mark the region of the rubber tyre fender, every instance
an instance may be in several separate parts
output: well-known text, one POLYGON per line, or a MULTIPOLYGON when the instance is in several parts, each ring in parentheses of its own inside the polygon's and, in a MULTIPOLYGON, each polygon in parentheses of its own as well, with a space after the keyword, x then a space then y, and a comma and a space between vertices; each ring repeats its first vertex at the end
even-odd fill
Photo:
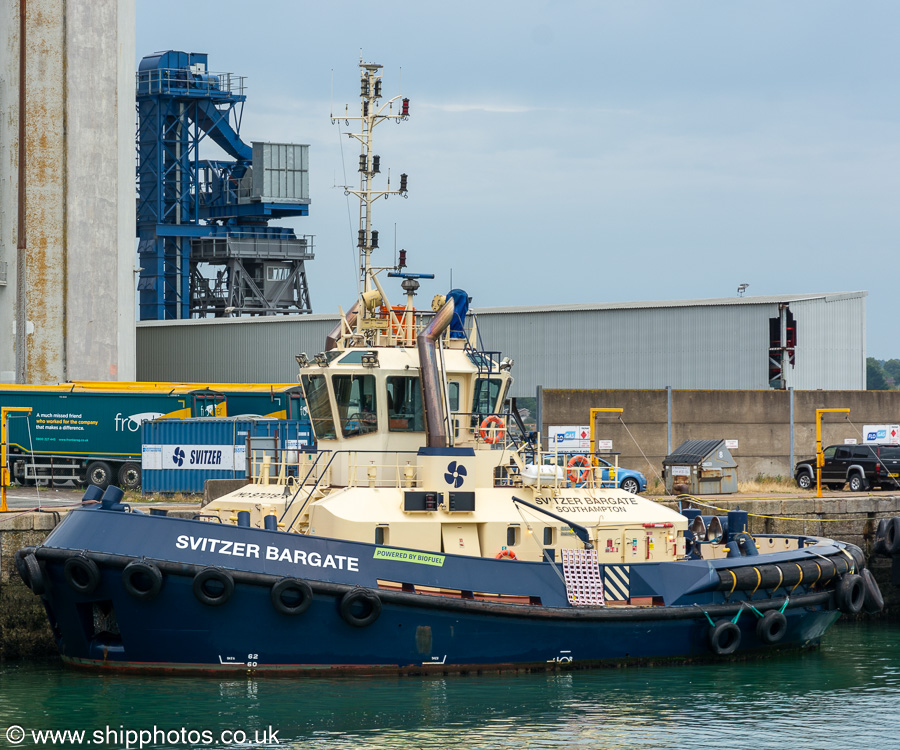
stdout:
POLYGON ((770 610, 756 623, 756 634, 758 639, 765 645, 773 645, 782 640, 787 631, 787 618, 783 613, 777 610, 770 610))
POLYGON ((708 639, 710 650, 714 653, 721 656, 732 654, 739 648, 741 640, 741 632, 737 624, 728 619, 722 619, 709 629, 708 634, 708 639))
POLYGON ((17 550, 14 556, 15 566, 18 573, 23 582, 27 585, 29 584, 28 571, 24 559, 27 555, 32 553, 22 550, 17 550))
POLYGON ((878 523, 874 536, 873 554, 884 556, 888 556, 886 545, 886 535, 888 525, 892 519, 881 519, 878 523))
POLYGON ((860 612, 863 606, 866 595, 866 586, 864 580, 861 576, 854 574, 846 574, 841 579, 836 589, 838 610, 847 614, 856 614, 860 612))
POLYGON ((64 564, 64 577, 69 586, 78 593, 84 595, 90 595, 94 593, 100 584, 101 576, 99 568, 93 560, 83 556, 69 557, 64 564))
POLYGON ((799 488, 806 490, 811 488, 813 484, 813 480, 810 474, 804 471, 799 473, 796 478, 796 482, 799 488))
POLYGON ((884 610, 884 599, 879 587, 870 569, 866 568, 861 571, 861 576, 865 585, 865 595, 863 607, 864 611, 869 614, 875 614, 884 610))
POLYGON ((900 517, 893 517, 888 519, 885 527, 884 542, 885 552, 892 557, 900 554, 900 517))
POLYGON ((380 597, 374 592, 363 588, 354 588, 343 596, 340 603, 340 613, 345 622, 355 627, 367 627, 376 621, 381 614, 382 604, 380 597), (363 614, 357 614, 354 609, 362 602, 363 607, 363 614))
POLYGON ((151 562, 137 560, 131 562, 124 568, 121 579, 123 587, 128 594, 137 600, 146 601, 154 599, 162 589, 163 581, 163 575, 157 566, 151 562), (143 586, 138 583, 149 583, 149 586, 143 586))
POLYGON ((226 603, 231 597, 234 591, 234 581, 232 576, 224 570, 212 567, 202 569, 193 579, 193 592, 196 598, 202 603, 209 606, 220 606, 226 603), (218 582, 222 587, 222 591, 214 595, 207 592, 206 584, 213 581, 218 582))
POLYGON ((313 591, 311 586, 307 581, 295 578, 282 578, 273 585, 270 592, 273 605, 277 611, 287 615, 299 615, 306 611, 312 603, 313 597, 313 591), (292 605, 284 601, 283 596, 287 591, 294 591, 298 594, 299 598, 296 604, 292 605))
POLYGON ((34 594, 39 596, 44 594, 46 589, 43 571, 39 562, 33 553, 29 553, 22 559, 27 572, 27 579, 26 583, 34 594))

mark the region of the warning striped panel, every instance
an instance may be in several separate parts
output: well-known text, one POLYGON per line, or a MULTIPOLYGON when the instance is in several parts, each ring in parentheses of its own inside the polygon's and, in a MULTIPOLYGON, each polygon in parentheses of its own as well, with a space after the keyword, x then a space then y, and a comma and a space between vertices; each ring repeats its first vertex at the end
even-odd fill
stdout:
POLYGON ((630 566, 626 565, 603 565, 603 579, 604 589, 608 599, 619 601, 628 601, 630 597, 630 566))

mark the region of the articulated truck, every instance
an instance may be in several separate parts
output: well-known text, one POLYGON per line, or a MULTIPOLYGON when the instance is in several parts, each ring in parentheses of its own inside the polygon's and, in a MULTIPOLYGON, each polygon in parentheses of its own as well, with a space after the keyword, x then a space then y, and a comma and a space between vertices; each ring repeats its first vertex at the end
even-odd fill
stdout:
POLYGON ((31 407, 31 414, 13 412, 8 415, 8 445, 10 474, 20 484, 61 484, 71 481, 81 484, 94 484, 102 488, 114 483, 125 489, 135 489, 141 486, 142 424, 148 420, 254 415, 285 419, 306 419, 308 415, 300 388, 295 384, 190 384, 89 382, 85 381, 46 386, 16 385, 0 386, 0 407, 31 407))

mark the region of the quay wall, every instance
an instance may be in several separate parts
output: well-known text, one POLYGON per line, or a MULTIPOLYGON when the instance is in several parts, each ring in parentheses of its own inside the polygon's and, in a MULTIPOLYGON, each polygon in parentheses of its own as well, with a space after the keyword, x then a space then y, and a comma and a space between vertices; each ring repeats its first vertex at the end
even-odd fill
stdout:
POLYGON ((0 516, 0 661, 8 659, 45 657, 55 655, 57 650, 41 600, 26 587, 15 569, 14 552, 23 547, 41 544, 60 519, 59 513, 30 513, 10 518, 0 516))
MULTIPOLYGON (((675 390, 671 392, 671 449, 690 439, 737 439, 739 447, 731 452, 738 465, 738 480, 750 480, 759 475, 792 477, 791 452, 791 400, 793 404, 794 461, 815 456, 816 408, 847 408, 850 415, 826 414, 822 422, 823 445, 842 443, 851 437, 862 443, 862 429, 865 424, 900 423, 900 391, 675 390)), ((588 425, 591 408, 612 407, 624 409, 621 422, 617 415, 599 414, 594 429, 597 439, 612 440, 620 465, 642 471, 651 479, 661 472, 662 461, 668 453, 669 390, 663 389, 590 389, 580 390, 542 389, 541 394, 541 416, 543 437, 546 441, 549 426, 588 425)))

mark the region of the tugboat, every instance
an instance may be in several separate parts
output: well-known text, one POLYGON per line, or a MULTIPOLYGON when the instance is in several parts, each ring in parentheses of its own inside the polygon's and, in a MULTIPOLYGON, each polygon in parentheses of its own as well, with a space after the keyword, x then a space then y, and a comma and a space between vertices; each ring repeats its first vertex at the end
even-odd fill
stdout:
POLYGON ((514 408, 507 407, 514 362, 482 347, 467 293, 456 288, 421 312, 413 304, 423 275, 407 272, 404 252, 390 268, 372 265, 378 234, 372 227, 372 207, 377 198, 408 193, 405 174, 397 190, 372 187, 381 168, 371 140, 376 124, 409 117, 409 99, 381 100, 381 65, 360 63, 362 112, 355 137, 361 144, 359 189, 346 189, 360 199, 358 298, 313 358, 298 354, 299 378, 309 409, 318 450, 276 463, 254 455, 254 482, 205 506, 193 520, 140 512, 123 503, 120 489, 88 487, 82 508, 69 513, 42 545, 16 553, 18 572, 44 603, 64 662, 80 667, 143 671, 408 672, 583 667, 630 661, 712 659, 816 644, 842 612, 876 611, 884 604, 859 548, 829 538, 747 533, 747 514, 736 510, 723 517, 674 510, 619 488, 589 452, 562 460, 525 429, 514 408), (406 305, 391 306, 381 276, 401 279, 406 305))

